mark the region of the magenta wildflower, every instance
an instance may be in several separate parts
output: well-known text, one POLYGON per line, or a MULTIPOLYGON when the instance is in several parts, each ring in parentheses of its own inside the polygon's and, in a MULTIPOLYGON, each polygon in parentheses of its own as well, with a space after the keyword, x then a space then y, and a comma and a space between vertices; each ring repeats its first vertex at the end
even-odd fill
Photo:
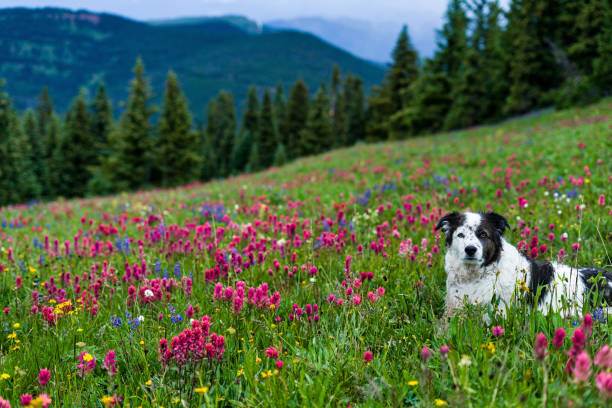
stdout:
MULTIPOLYGON (((21 396, 20 397, 20 402, 22 406, 29 406, 33 398, 33 396, 27 393, 21 396)), ((0 405, 1 407, 1 403, 0 401, 0 405)))
POLYGON ((116 364, 117 360, 115 358, 115 351, 113 350, 109 350, 105 357, 104 363, 104 367, 107 371, 110 377, 117 373, 116 364))
POLYGON ((11 408, 11 406, 9 402, 5 400, 1 397, 0 398, 0 408, 11 408))
POLYGON ((603 397, 607 400, 612 396, 612 373, 608 373, 603 371, 596 376, 596 385, 598 390, 603 397))
POLYGON ((84 351, 80 354, 79 358, 80 364, 76 365, 80 369, 79 371, 79 375, 83 376, 86 372, 93 371, 93 370, 96 366, 96 362, 95 357, 86 351, 84 351))
POLYGON ((426 362, 430 358, 432 354, 430 349, 426 346, 424 346, 421 351, 421 356, 424 362, 426 362))
POLYGON ((369 350, 365 352, 363 356, 364 361, 369 362, 371 362, 373 358, 373 353, 369 350))
POLYGON ((284 362, 281 360, 277 360, 275 364, 275 365, 278 369, 282 369, 284 365, 284 362))
POLYGON ((440 352, 443 357, 445 357, 450 350, 450 347, 446 345, 442 345, 440 348, 440 352))
POLYGON ((50 379, 50 374, 51 374, 49 370, 45 368, 44 368, 39 371, 39 375, 38 380, 39 380, 39 384, 44 387, 48 382, 50 379))
POLYGON ((598 367, 606 369, 607 368, 612 368, 612 349, 608 345, 604 345, 597 354, 595 359, 595 363, 598 367))
POLYGON ((536 360, 542 360, 548 355, 547 350, 548 343, 546 339, 546 336, 541 332, 536 336, 534 348, 535 350, 535 356, 536 360))
POLYGON ((502 327, 500 326, 494 326, 492 329, 493 334, 495 337, 499 337, 503 335, 504 331, 502 327))
POLYGON ((272 358, 277 359, 279 354, 278 350, 277 350, 273 347, 268 347, 266 350, 266 355, 270 358, 272 358))
POLYGON ((605 206, 605 198, 604 194, 601 194, 598 199, 598 205, 601 207, 605 206))
POLYGON ((556 329, 552 343, 555 347, 560 348, 563 346, 564 339, 566 335, 564 330, 563 328, 560 328, 556 329))
POLYGON ((589 356, 586 351, 582 350, 577 356, 575 366, 573 371, 574 377, 574 382, 583 382, 588 380, 591 374, 591 361, 589 356))

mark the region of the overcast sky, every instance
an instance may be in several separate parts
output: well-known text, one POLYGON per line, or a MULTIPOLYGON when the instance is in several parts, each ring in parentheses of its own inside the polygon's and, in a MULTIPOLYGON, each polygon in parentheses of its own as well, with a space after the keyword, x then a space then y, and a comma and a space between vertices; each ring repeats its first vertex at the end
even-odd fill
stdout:
POLYGON ((94 11, 114 13, 142 20, 189 16, 218 15, 231 13, 245 15, 260 22, 264 22, 272 19, 317 16, 332 18, 345 17, 367 20, 373 22, 397 22, 418 24, 421 19, 425 17, 429 20, 433 18, 442 19, 448 0, 0 0, 0 7, 24 6, 29 7, 55 6, 76 9, 82 8, 94 11))

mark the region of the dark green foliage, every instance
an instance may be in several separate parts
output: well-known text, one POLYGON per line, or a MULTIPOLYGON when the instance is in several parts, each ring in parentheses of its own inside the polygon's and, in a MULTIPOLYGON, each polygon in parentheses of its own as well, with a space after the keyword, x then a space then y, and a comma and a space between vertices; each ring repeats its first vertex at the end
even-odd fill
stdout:
POLYGON ((58 166, 60 170, 60 181, 58 186, 58 194, 66 197, 79 196, 84 196, 86 192, 88 183, 90 176, 90 169, 94 166, 96 158, 95 152, 92 148, 93 144, 93 138, 91 133, 90 120, 90 115, 87 104, 85 100, 83 92, 80 92, 66 114, 65 123, 65 134, 61 139, 58 148, 59 159, 58 166))
POLYGON ((300 131, 300 137, 298 145, 299 156, 305 156, 317 154, 328 150, 332 144, 332 128, 329 113, 329 101, 327 95, 327 90, 323 84, 319 89, 310 109, 306 128, 300 131))
POLYGON ((279 132, 279 140, 281 137, 280 133, 283 128, 286 121, 287 113, 287 107, 284 89, 281 82, 279 82, 276 87, 275 91, 274 100, 274 109, 276 121, 276 126, 279 132))
POLYGON ((96 95, 90 106, 91 112, 91 131, 94 142, 94 147, 102 159, 107 158, 110 154, 108 143, 108 139, 113 123, 113 119, 112 104, 107 94, 104 83, 100 83, 97 90, 96 95))
MULTIPOLYGON (((200 174, 200 180, 207 181, 215 177, 217 168, 215 153, 213 149, 212 141, 210 140, 204 127, 199 123, 196 131, 200 142, 200 153, 202 160, 202 164, 200 174)), ((210 103, 209 108, 210 110, 210 103)))
POLYGON ((213 153, 213 159, 216 168, 214 176, 225 177, 231 174, 232 170, 233 155, 236 136, 236 121, 235 106, 233 98, 231 94, 224 92, 220 92, 216 99, 210 102, 207 113, 206 135, 207 141, 210 145, 210 149, 213 153))
POLYGON ((604 16, 604 25, 598 39, 597 45, 598 57, 592 62, 593 66, 593 82, 597 87, 601 95, 612 95, 612 1, 608 0, 606 2, 606 10, 604 16))
POLYGON ((56 197, 58 194, 58 188, 61 181, 61 168, 63 160, 59 148, 61 140, 63 134, 60 119, 56 114, 53 114, 46 125, 45 144, 45 153, 44 157, 46 172, 44 177, 41 181, 43 188, 43 196, 49 199, 56 197))
POLYGON ((286 148, 288 157, 292 159, 300 156, 300 148, 298 144, 300 137, 300 133, 306 126, 308 120, 309 104, 309 94, 307 86, 302 79, 298 79, 291 89, 287 109, 287 119, 281 131, 281 136, 280 141, 286 148))
POLYGON ((159 123, 159 133, 156 150, 157 154, 156 163, 161 171, 161 185, 166 186, 175 186, 192 182, 199 178, 201 166, 200 147, 197 133, 191 130, 192 122, 186 98, 181 90, 176 76, 171 70, 168 74, 164 99, 164 103, 159 123))
POLYGON ((348 138, 348 124, 347 117, 346 96, 343 91, 336 96, 332 111, 332 129, 333 147, 339 147, 347 145, 349 143, 348 138))
POLYGON ((350 146, 356 142, 365 140, 366 121, 364 101, 364 93, 363 84, 361 78, 349 74, 346 77, 343 92, 343 96, 346 113, 346 124, 345 137, 343 145, 350 146))
POLYGON ((40 135, 44 135, 46 131, 47 125, 51 119, 54 112, 54 109, 51 97, 47 86, 44 86, 41 92, 37 98, 38 103, 36 107, 36 111, 39 129, 38 131, 40 135))
POLYGON ((23 118, 23 130, 26 142, 28 144, 29 156, 27 159, 30 165, 37 183, 41 187, 46 171, 44 158, 45 152, 45 144, 44 135, 39 133, 39 128, 37 119, 35 113, 31 110, 27 110, 23 118))
POLYGON ((0 78, 0 158, 0 205, 22 203, 40 196, 40 186, 32 169, 31 154, 29 143, 20 126, 19 119, 12 106, 12 101, 3 89, 3 82, 0 78))
POLYGON ((236 135, 236 141, 234 145, 234 149, 232 153, 232 165, 233 169, 237 172, 241 172, 245 170, 249 161, 252 146, 254 142, 254 138, 249 131, 244 130, 236 135))
POLYGON ((274 156, 273 166, 281 166, 287 163, 287 158, 284 146, 282 144, 278 144, 274 156))
POLYGON ((251 145, 251 150, 249 154, 249 159, 245 169, 246 169, 247 172, 252 172, 257 171, 261 169, 259 164, 261 161, 259 157, 259 150, 256 142, 251 145))
POLYGON ((110 137, 113 153, 105 166, 113 171, 112 178, 113 184, 119 189, 135 189, 149 184, 151 167, 153 158, 152 151, 153 145, 151 133, 151 117, 154 111, 149 104, 152 97, 148 81, 144 76, 144 66, 141 59, 138 59, 134 69, 135 78, 132 80, 127 108, 119 121, 119 125, 110 137))
POLYGON ((390 96, 390 88, 386 82, 385 82, 379 87, 374 87, 367 102, 366 141, 371 143, 385 140, 388 138, 390 117, 394 114, 390 96))
POLYGON ((275 157, 274 155, 279 143, 276 126, 276 121, 274 117, 274 113, 272 99, 268 90, 266 89, 264 93, 259 119, 259 127, 255 138, 259 151, 260 168, 265 168, 271 166, 274 162, 275 157))

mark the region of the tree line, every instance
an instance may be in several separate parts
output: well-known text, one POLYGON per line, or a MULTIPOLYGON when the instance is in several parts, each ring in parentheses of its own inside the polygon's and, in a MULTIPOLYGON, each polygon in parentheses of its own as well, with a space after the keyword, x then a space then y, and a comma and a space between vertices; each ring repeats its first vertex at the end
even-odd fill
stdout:
POLYGON ((320 153, 333 148, 349 145, 362 138, 365 127, 365 100, 362 80, 348 73, 343 79, 338 66, 334 67, 329 86, 324 82, 312 98, 304 81, 300 79, 292 86, 287 99, 281 83, 274 89, 264 89, 261 99, 255 86, 250 88, 241 122, 238 122, 233 94, 222 91, 208 105, 205 124, 195 123, 175 72, 169 71, 161 107, 157 108, 151 102, 153 96, 140 58, 134 68, 134 74, 124 111, 116 121, 113 115, 113 107, 102 82, 92 101, 87 102, 84 91, 80 92, 63 116, 56 113, 48 89, 44 88, 39 96, 36 108, 19 115, 6 92, 0 92, 0 178, 0 204, 5 204, 60 197, 76 197, 155 187, 171 187, 278 166, 296 158, 320 153))
POLYGON ((161 186, 170 187, 258 170, 361 141, 372 142, 403 139, 414 135, 462 128, 494 121, 547 106, 563 107, 591 102, 612 93, 612 6, 609 0, 512 0, 508 11, 503 11, 496 0, 451 0, 446 11, 444 25, 438 32, 438 49, 433 57, 422 60, 410 42, 407 26, 401 31, 383 82, 372 90, 366 100, 361 79, 348 73, 343 78, 338 67, 334 67, 329 83, 323 82, 313 96, 301 78, 291 87, 288 97, 280 83, 275 89, 251 87, 239 121, 232 93, 221 91, 208 105, 204 123, 195 121, 175 74, 169 71, 161 108, 152 104, 153 95, 140 58, 136 63, 128 99, 119 118, 113 118, 113 106, 102 83, 90 102, 82 90, 63 116, 55 112, 49 91, 45 87, 38 98, 37 107, 20 115, 14 110, 10 97, 0 90, 0 205, 38 199, 80 196, 161 186))

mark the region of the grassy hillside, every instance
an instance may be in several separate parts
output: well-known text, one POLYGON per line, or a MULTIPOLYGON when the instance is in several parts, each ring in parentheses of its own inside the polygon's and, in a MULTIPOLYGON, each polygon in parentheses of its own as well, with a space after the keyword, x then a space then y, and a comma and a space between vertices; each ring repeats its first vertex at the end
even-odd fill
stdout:
MULTIPOLYGON (((499 125, 393 143, 355 146, 257 174, 172 190, 0 209, 0 330, 0 395, 16 406, 21 395, 46 393, 55 406, 98 406, 122 399, 126 406, 329 406, 604 406, 607 392, 605 367, 582 365, 581 376, 565 372, 571 339, 584 317, 531 314, 519 288, 516 304, 510 305, 506 319, 477 304, 449 319, 444 318, 445 275, 443 238, 432 227, 449 210, 495 210, 508 218, 512 227, 505 238, 515 244, 524 239, 529 246, 537 235, 536 258, 611 268, 612 210, 611 199, 612 99, 587 108, 529 116, 499 125), (549 354, 541 362, 534 358, 534 340, 540 331, 547 337, 549 354), (559 349, 551 344, 558 328, 567 334, 559 349), (49 384, 39 385, 39 369, 50 369, 49 384), (492 324, 483 323, 482 313, 488 313, 492 324)), ((602 346, 612 342, 612 323, 604 310, 585 309, 596 318, 584 347, 592 361, 602 346)))
POLYGON ((250 85, 274 87, 280 79, 287 89, 300 75, 314 91, 321 81, 329 78, 334 64, 363 78, 366 89, 382 80, 382 68, 355 57, 308 34, 287 31, 249 35, 236 21, 215 20, 152 25, 112 15, 59 9, 19 9, 0 9, 0 77, 7 81, 7 90, 18 108, 35 105, 37 96, 44 85, 48 85, 55 102, 60 110, 64 110, 83 85, 93 92, 99 80, 105 81, 112 99, 116 101, 125 100, 133 66, 137 57, 141 55, 156 94, 161 95, 166 75, 169 69, 175 70, 185 89, 193 111, 201 117, 208 100, 222 90, 231 90, 238 103, 242 102, 250 85))

